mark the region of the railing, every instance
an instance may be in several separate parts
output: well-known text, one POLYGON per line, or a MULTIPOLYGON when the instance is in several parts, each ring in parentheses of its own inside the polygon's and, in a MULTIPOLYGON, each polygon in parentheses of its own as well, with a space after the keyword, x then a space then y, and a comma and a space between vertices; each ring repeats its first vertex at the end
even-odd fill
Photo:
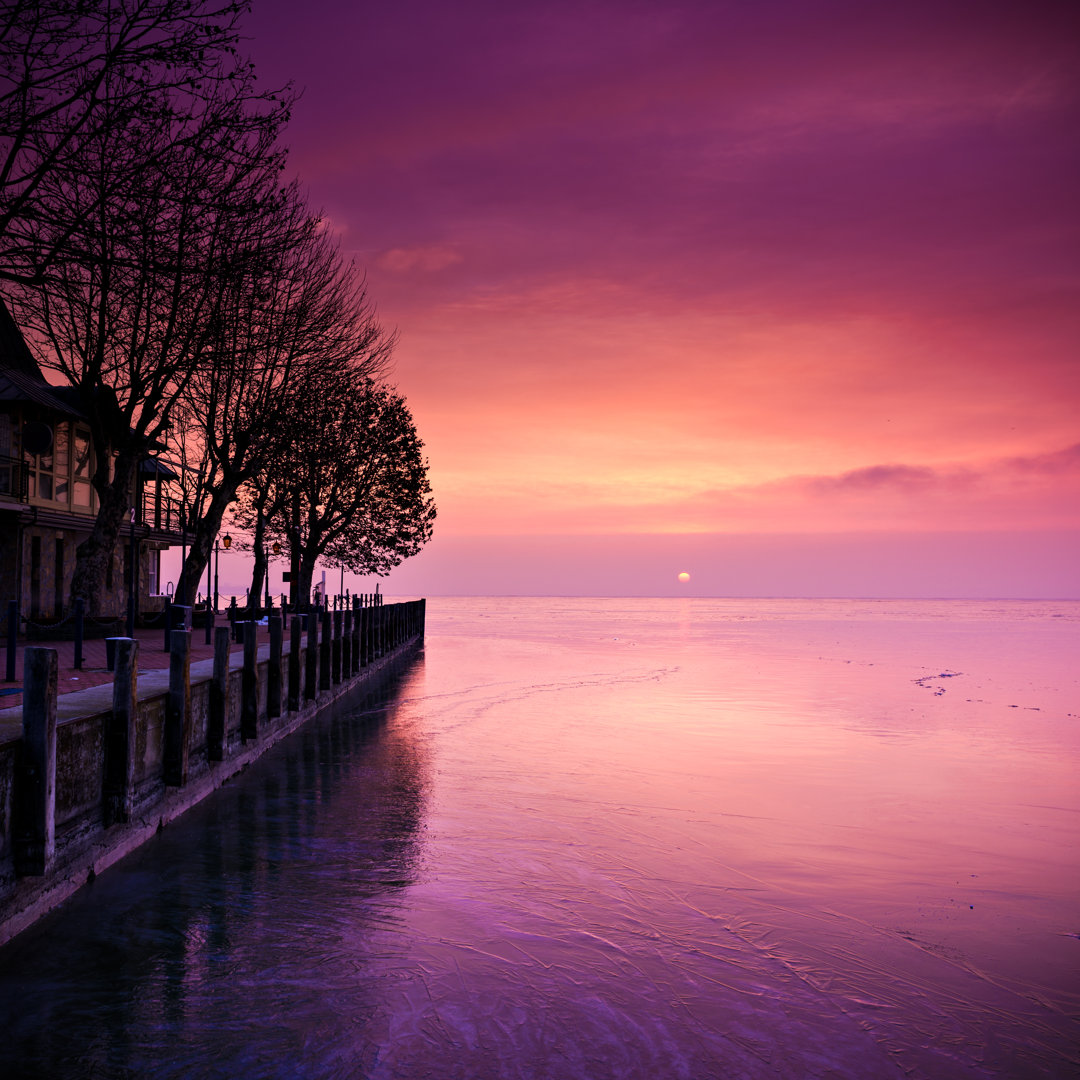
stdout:
POLYGON ((0 498, 10 498, 24 503, 28 501, 29 481, 29 466, 24 460, 0 454, 0 498))
POLYGON ((179 535, 182 531, 184 516, 182 502, 168 495, 149 490, 142 493, 139 522, 147 526, 153 531, 179 535))

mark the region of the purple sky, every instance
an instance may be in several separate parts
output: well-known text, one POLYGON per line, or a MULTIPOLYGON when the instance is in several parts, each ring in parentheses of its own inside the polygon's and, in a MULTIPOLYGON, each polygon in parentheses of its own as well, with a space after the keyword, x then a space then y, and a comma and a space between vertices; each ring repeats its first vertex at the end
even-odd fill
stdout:
POLYGON ((263 80, 305 88, 289 131, 293 166, 362 266, 383 319, 401 332, 395 375, 428 446, 440 516, 432 546, 383 584, 391 592, 1080 595, 1080 375, 1077 295, 1080 7, 1063 3, 397 3, 255 0, 247 45, 263 80))

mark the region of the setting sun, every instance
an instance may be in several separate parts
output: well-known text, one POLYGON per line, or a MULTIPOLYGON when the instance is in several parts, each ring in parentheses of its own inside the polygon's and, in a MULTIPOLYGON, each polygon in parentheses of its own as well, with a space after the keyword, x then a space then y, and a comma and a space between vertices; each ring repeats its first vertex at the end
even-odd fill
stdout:
POLYGON ((680 572, 677 576, 678 580, 683 583, 689 582, 690 578, 690 574, 686 572, 680 572))

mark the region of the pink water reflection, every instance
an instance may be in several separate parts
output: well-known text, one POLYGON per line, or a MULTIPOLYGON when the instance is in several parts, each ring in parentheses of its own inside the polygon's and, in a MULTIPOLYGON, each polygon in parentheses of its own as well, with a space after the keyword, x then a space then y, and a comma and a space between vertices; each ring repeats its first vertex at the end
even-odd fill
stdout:
POLYGON ((387 1068, 416 1066, 436 1030, 452 1033, 463 1070, 484 1068, 485 1048, 510 1040, 561 1075, 673 1075, 671 1060, 685 1061, 685 1075, 1059 1076, 1075 1065, 1080 877, 1075 857, 1078 817, 1077 605, 1007 605, 779 606, 693 601, 478 601, 433 601, 426 664, 396 721, 425 746, 433 775, 420 881, 409 890, 400 981, 384 1013, 387 1068))

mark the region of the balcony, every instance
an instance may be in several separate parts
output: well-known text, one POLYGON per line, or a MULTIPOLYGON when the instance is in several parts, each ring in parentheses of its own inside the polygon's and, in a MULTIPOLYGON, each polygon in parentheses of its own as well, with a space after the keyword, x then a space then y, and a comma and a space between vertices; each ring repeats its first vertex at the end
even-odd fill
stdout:
POLYGON ((146 526, 151 534, 170 539, 178 539, 182 536, 184 521, 184 508, 181 501, 156 489, 151 489, 142 492, 138 523, 146 526))
POLYGON ((0 500, 10 500, 24 503, 28 502, 29 482, 29 466, 24 460, 0 454, 0 500))

